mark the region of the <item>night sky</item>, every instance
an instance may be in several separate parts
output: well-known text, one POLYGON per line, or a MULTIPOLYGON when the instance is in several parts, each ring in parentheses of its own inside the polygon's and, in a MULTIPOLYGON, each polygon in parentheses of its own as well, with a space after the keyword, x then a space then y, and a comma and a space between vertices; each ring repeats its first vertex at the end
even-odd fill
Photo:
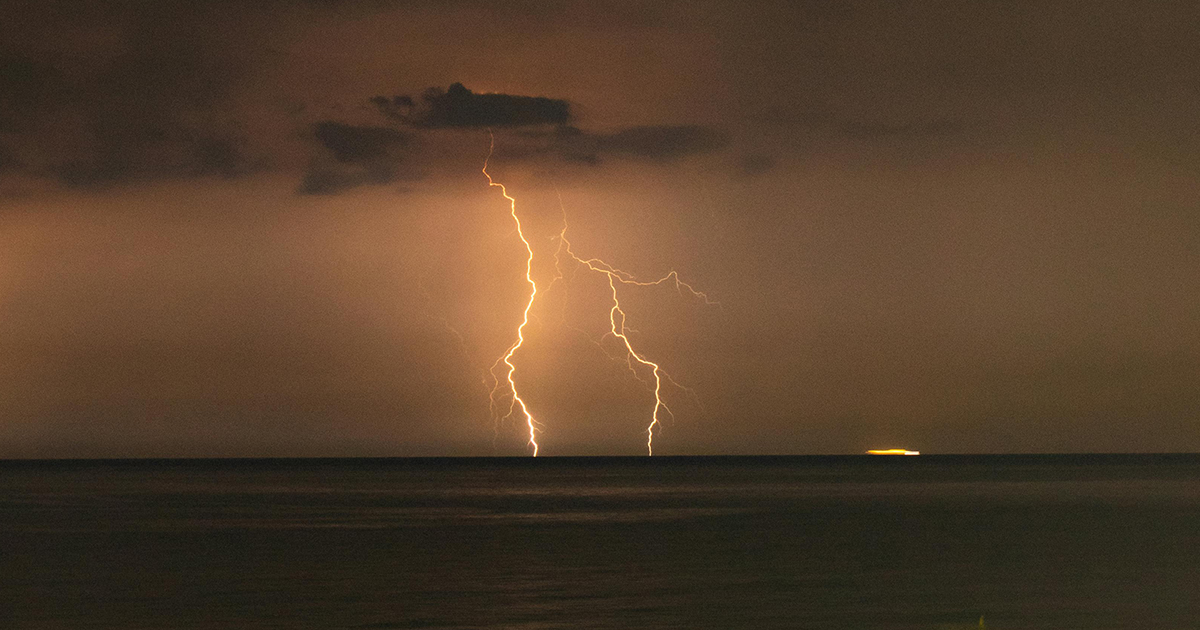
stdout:
MULTIPOLYGON (((490 172, 512 194, 534 251, 534 280, 549 283, 564 211, 573 250, 651 280, 674 270, 719 307, 666 286, 622 288, 633 343, 694 395, 670 386, 663 393, 674 414, 655 437, 655 454, 852 453, 899 446, 925 452, 1200 451, 1200 4, 1092 0, 1076 2, 601 2, 128 0, 108 2, 0 0, 0 457, 517 455, 529 453, 519 421, 493 426, 483 374, 513 341, 526 299, 525 254, 502 196, 480 171, 495 136, 490 172)), ((607 338, 609 291, 604 276, 571 267, 539 300, 515 361, 521 393, 540 422, 542 454, 642 454, 653 395, 631 375, 607 338)))

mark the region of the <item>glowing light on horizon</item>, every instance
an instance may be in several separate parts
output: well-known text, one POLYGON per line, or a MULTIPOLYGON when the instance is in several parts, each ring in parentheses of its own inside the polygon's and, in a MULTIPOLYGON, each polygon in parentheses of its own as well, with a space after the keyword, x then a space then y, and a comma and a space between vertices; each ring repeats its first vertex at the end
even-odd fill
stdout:
POLYGON ((866 454, 875 455, 890 455, 911 456, 920 455, 920 451, 913 451, 902 449, 879 449, 875 450, 868 450, 866 454))
MULTIPOLYGON (((653 377, 654 404, 646 431, 647 456, 652 456, 655 431, 661 424, 660 411, 674 417, 674 413, 662 398, 663 381, 689 393, 699 403, 694 391, 679 384, 666 373, 660 365, 636 350, 628 335, 632 330, 626 326, 627 316, 619 301, 618 285, 649 287, 672 284, 682 296, 685 292, 709 305, 720 305, 707 295, 681 279, 675 269, 654 281, 640 281, 632 274, 617 268, 598 258, 583 258, 575 254, 566 235, 568 229, 565 210, 559 195, 560 208, 563 212, 562 227, 557 237, 559 245, 554 255, 556 275, 543 291, 547 291, 562 277, 563 252, 574 262, 606 277, 611 297, 609 316, 610 330, 604 334, 618 340, 623 348, 625 364, 634 377, 649 386, 648 382, 639 375, 635 364, 650 370, 653 377)), ((516 336, 516 340, 490 369, 494 382, 489 398, 493 417, 498 422, 511 418, 518 407, 526 422, 529 437, 528 442, 536 458, 539 450, 537 436, 543 427, 532 415, 517 390, 513 357, 525 341, 524 331, 529 322, 530 314, 539 293, 538 286, 532 275, 533 249, 523 230, 516 208, 516 201, 503 185, 493 180, 487 169, 495 147, 495 136, 489 131, 489 153, 482 170, 491 187, 500 187, 503 196, 509 203, 509 210, 526 251, 525 279, 530 286, 530 292, 516 336), (498 397, 502 397, 506 382, 510 399, 508 411, 501 417, 498 397), (503 383, 495 374, 502 362, 508 368, 503 383)))

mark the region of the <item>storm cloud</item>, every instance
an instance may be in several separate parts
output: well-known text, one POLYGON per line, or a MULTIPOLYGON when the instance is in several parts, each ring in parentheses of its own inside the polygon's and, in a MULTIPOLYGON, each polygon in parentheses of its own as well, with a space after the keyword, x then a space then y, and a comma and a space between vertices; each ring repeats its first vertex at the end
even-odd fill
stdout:
MULTIPOLYGON (((504 200, 479 172, 494 132, 494 175, 512 191, 535 254, 531 273, 549 283, 564 212, 575 247, 649 279, 673 269, 724 306, 710 310, 648 288, 624 291, 645 352, 702 399, 709 422, 686 409, 661 442, 665 453, 855 452, 891 443, 936 452, 1083 450, 1195 450, 1200 317, 1196 304, 1200 147, 1194 132, 1200 49, 1196 3, 1131 0, 1080 3, 712 2, 647 4, 633 1, 513 3, 176 0, 7 0, 0 25, 0 403, 0 455, 524 454, 525 435, 503 428, 497 449, 474 364, 488 365, 511 341, 527 292, 523 254, 504 200)), ((547 453, 637 453, 645 395, 558 322, 608 331, 607 292, 585 271, 538 296, 537 320, 518 372, 546 429, 547 453)))
POLYGON ((323 150, 323 154, 316 157, 303 177, 299 190, 302 194, 332 194, 361 185, 389 183, 397 179, 398 166, 403 159, 402 151, 413 141, 411 134, 384 127, 351 125, 327 120, 313 124, 312 135, 323 150))
POLYGON ((527 150, 527 154, 554 154, 569 162, 591 165, 598 165, 609 159, 618 159, 665 163, 669 163, 688 156, 710 153, 726 148, 731 142, 730 135, 718 129, 697 125, 645 125, 625 128, 610 132, 589 132, 573 126, 561 126, 550 132, 532 132, 522 135, 535 146, 527 150))
POLYGON ((344 163, 367 163, 398 158, 396 151, 408 145, 411 139, 409 135, 393 129, 381 127, 347 125, 331 121, 320 121, 313 126, 313 133, 316 138, 333 156, 338 161, 344 163))
POLYGON ((370 100, 385 115, 399 122, 425 128, 460 128, 515 127, 550 124, 559 125, 567 123, 571 118, 569 102, 562 100, 536 96, 526 96, 497 93, 474 93, 461 83, 454 83, 446 90, 431 87, 423 93, 419 105, 409 96, 395 96, 391 98, 376 96, 370 100))

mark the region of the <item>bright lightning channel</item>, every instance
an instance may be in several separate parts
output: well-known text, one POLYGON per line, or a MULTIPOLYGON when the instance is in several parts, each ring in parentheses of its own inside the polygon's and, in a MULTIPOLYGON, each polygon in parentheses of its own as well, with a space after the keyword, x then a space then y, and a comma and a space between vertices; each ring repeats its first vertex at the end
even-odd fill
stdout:
MULTIPOLYGON (((510 418, 518 405, 527 425, 529 437, 528 443, 532 448, 532 456, 537 457, 539 448, 537 440, 538 423, 529 411, 525 401, 520 397, 514 378, 515 366, 511 359, 524 342, 524 329, 528 325, 530 312, 537 295, 537 285, 532 276, 532 267, 533 253, 531 245, 524 235, 521 222, 516 211, 516 200, 509 195, 504 185, 494 181, 487 169, 495 147, 495 136, 489 131, 490 142, 488 156, 485 160, 482 172, 487 178, 490 187, 498 187, 510 206, 510 213, 516 226, 517 233, 526 250, 526 264, 525 277, 530 287, 530 294, 523 313, 523 319, 517 330, 517 338, 502 357, 495 362, 490 371, 495 379, 495 371, 502 361, 507 367, 506 379, 511 395, 509 409, 504 418, 510 418)), ((489 395, 489 400, 494 415, 498 415, 496 397, 501 386, 497 378, 496 383, 489 395)))
MULTIPOLYGON (((695 297, 702 299, 706 304, 717 305, 706 294, 695 289, 689 284, 682 281, 674 270, 654 281, 638 281, 633 275, 612 266, 598 258, 584 259, 575 254, 566 236, 567 226, 564 209, 563 226, 558 237, 560 246, 555 255, 557 268, 560 262, 560 255, 563 251, 575 262, 606 276, 611 293, 610 324, 610 334, 621 342, 624 348, 627 365, 634 376, 638 376, 633 366, 634 361, 650 369, 654 377, 654 405, 651 416, 651 420, 646 429, 648 457, 653 455, 653 441, 655 428, 660 424, 659 410, 674 416, 670 408, 662 399, 662 386, 664 378, 677 387, 690 391, 677 384, 660 366, 635 350, 627 334, 632 331, 626 326, 627 315, 620 305, 617 284, 622 284, 645 287, 657 286, 672 280, 681 294, 685 289, 695 297)), ((562 277, 560 266, 558 277, 562 277)))
MULTIPOLYGON (((647 456, 652 456, 655 431, 661 424, 660 411, 674 417, 674 413, 662 398, 663 380, 695 397, 695 392, 679 384, 656 363, 637 351, 628 335, 632 330, 626 326, 627 316, 619 301, 618 284, 645 287, 657 286, 672 283, 681 296, 685 292, 709 305, 720 305, 707 295, 681 279, 675 270, 654 281, 639 281, 634 275, 617 268, 598 258, 582 258, 572 250, 570 241, 566 238, 567 226, 565 209, 559 196, 560 208, 563 213, 562 228, 558 236, 559 246, 555 253, 555 267, 557 274, 550 282, 550 286, 563 277, 562 268, 562 254, 569 256, 572 261, 606 277, 610 289, 611 305, 609 313, 610 329, 606 334, 619 340, 624 349, 626 365, 634 377, 645 382, 634 367, 635 363, 651 370, 654 380, 653 384, 654 404, 646 431, 647 456)), ((499 187, 505 199, 509 202, 510 212, 517 229, 517 233, 526 250, 526 280, 530 286, 530 293, 517 334, 517 339, 493 365, 490 371, 495 382, 489 397, 493 415, 501 421, 511 417, 518 406, 525 419, 534 458, 538 453, 537 434, 541 428, 518 393, 514 377, 515 367, 511 359, 524 342, 524 330, 530 320, 530 313, 538 294, 538 287, 532 276, 533 250, 523 232, 521 223, 516 211, 516 202, 503 185, 494 181, 486 170, 495 149, 495 135, 489 132, 490 142, 488 155, 482 170, 491 187, 499 187), (497 397, 503 385, 495 373, 501 362, 507 367, 506 380, 510 395, 509 409, 503 417, 499 417, 497 397)))

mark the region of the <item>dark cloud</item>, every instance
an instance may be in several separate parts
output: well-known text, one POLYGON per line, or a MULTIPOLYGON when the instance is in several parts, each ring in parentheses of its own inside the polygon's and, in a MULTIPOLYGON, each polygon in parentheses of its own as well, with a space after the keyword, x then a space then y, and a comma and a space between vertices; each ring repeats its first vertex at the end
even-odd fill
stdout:
POLYGON ((728 134, 713 128, 695 125, 666 125, 630 127, 609 133, 594 133, 563 125, 551 131, 534 131, 520 134, 533 145, 520 150, 518 157, 550 153, 570 162, 597 166, 606 159, 630 159, 666 163, 688 156, 712 152, 725 148, 731 142, 728 134))
POLYGON ((411 122, 415 107, 415 102, 410 96, 404 95, 398 95, 391 97, 379 96, 375 96, 368 100, 385 116, 397 122, 403 123, 407 124, 411 122))
POLYGON ((418 129, 534 127, 515 133, 521 142, 508 144, 500 150, 503 158, 526 159, 552 154, 569 162, 596 166, 608 158, 667 162, 691 155, 715 151, 726 147, 731 141, 726 133, 709 127, 694 125, 654 125, 630 127, 607 133, 586 131, 570 124, 570 105, 566 100, 504 94, 475 94, 461 83, 455 83, 447 90, 429 88, 418 101, 403 95, 390 97, 378 96, 369 99, 379 112, 395 122, 418 129))
POLYGON ((365 163, 392 158, 398 159, 396 152, 410 143, 411 135, 390 128, 370 126, 357 126, 328 121, 320 121, 313 126, 313 133, 322 146, 329 150, 336 161, 344 163, 365 163))
POLYGON ((407 96, 395 96, 391 98, 376 96, 370 100, 383 114, 395 120, 418 127, 437 128, 517 127, 548 124, 565 125, 570 119, 570 106, 566 100, 495 93, 474 93, 460 83, 453 83, 445 92, 439 88, 430 88, 422 95, 420 104, 407 96))
POLYGON ((302 194, 332 194, 363 185, 378 185, 390 183, 400 179, 399 165, 403 159, 403 150, 409 146, 412 140, 411 134, 385 127, 349 125, 332 121, 322 121, 313 125, 313 136, 324 150, 324 154, 313 161, 303 178, 298 190, 302 194))
MULTIPOLYGON (((1200 3, 1124 0, 1071 3, 926 2, 632 2, 429 0, 0 0, 0 213, 40 212, 0 230, 7 274, 1 281, 0 386, 29 420, 0 423, 2 449, 22 439, 72 440, 82 427, 117 443, 142 439, 150 426, 179 439, 181 454, 220 454, 250 432, 187 444, 209 417, 276 417, 246 454, 273 454, 268 442, 359 426, 383 448, 461 453, 446 431, 492 436, 468 419, 414 435, 394 419, 419 416, 444 398, 481 402, 453 341, 418 317, 423 304, 393 299, 427 267, 444 279, 446 320, 463 330, 472 356, 506 343, 524 296, 510 223, 478 170, 487 149, 486 124, 496 131, 497 175, 515 185, 539 265, 551 261, 559 214, 545 184, 560 181, 580 248, 648 275, 674 268, 729 308, 707 309, 647 290, 629 295, 648 350, 702 397, 713 418, 742 414, 751 421, 666 434, 663 446, 682 452, 857 450, 890 439, 935 451, 1058 449, 1049 432, 1067 417, 1076 427, 1060 433, 1067 448, 1197 449, 1199 316, 1186 288, 1200 283, 1195 261, 1200 159, 1194 128, 1200 73, 1200 3), (179 374, 181 387, 213 381, 189 368, 226 333, 250 340, 209 359, 214 374, 237 374, 189 399, 136 373, 179 374), (80 349, 117 337, 178 339, 180 344, 148 357, 80 349), (361 393, 398 384, 420 384, 413 408, 361 409, 361 393), (193 401, 172 414, 147 404, 109 407, 87 392, 105 388, 137 398, 193 401), (434 174, 405 208, 402 225, 379 195, 400 190, 419 168, 434 174), (309 406, 337 410, 328 426, 293 424, 287 394, 300 390, 309 406), (279 196, 279 178, 218 184, 269 167, 279 169, 289 193, 357 196, 297 204, 279 196), (344 389, 322 385, 347 374, 326 355, 362 368, 344 389), (43 350, 12 352, 25 338, 63 352, 60 362, 43 350), (95 368, 65 388, 60 378, 80 366, 95 368), (412 355, 429 333, 439 333, 428 354, 412 355), (310 369, 296 369, 298 357, 323 357, 310 369), (155 178, 204 178, 142 187, 155 178), (364 364, 383 339, 397 342, 364 364)), ((550 325, 522 361, 534 404, 546 404, 547 438, 618 431, 617 383, 562 388, 544 374, 580 383, 601 373, 566 368, 582 354, 555 343, 550 325)), ((581 276, 572 294, 548 294, 556 313, 603 318, 581 276)))

